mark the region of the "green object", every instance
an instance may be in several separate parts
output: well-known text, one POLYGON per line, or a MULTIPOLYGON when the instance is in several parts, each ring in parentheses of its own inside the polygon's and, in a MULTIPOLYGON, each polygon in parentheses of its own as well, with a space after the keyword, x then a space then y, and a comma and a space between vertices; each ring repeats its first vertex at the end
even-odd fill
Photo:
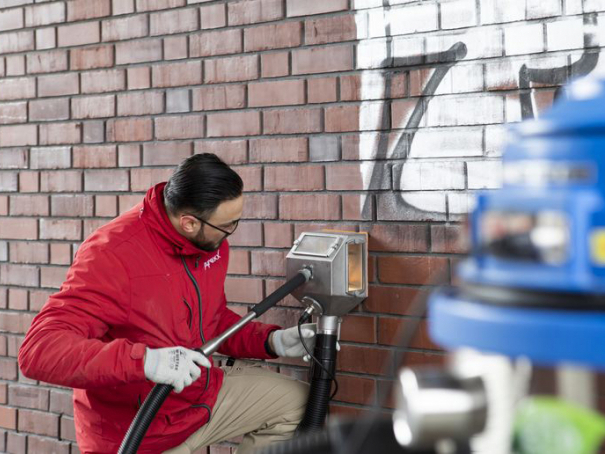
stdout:
POLYGON ((605 418, 598 413, 571 403, 549 396, 538 396, 528 398, 519 405, 515 419, 514 434, 514 452, 521 454, 596 454, 605 436, 605 418))

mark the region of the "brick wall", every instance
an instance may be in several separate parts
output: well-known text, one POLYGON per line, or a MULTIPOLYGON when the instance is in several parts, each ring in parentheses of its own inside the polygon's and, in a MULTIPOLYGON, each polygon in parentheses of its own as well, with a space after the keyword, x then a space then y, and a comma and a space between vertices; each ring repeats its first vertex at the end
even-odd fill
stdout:
MULTIPOLYGON (((600 0, 218 0, 80 0, 60 1, 0 0, 0 451, 77 453, 69 390, 29 380, 21 375, 15 362, 19 345, 34 315, 62 282, 77 246, 95 229, 138 202, 149 186, 168 177, 174 165, 193 153, 215 152, 234 167, 245 180, 247 202, 243 221, 231 242, 234 252, 226 291, 234 309, 242 313, 284 281, 284 255, 299 232, 327 227, 370 232, 370 298, 344 322, 338 366, 340 389, 332 408, 336 412, 358 414, 375 401, 374 393, 388 385, 383 366, 391 360, 398 330, 410 326, 410 303, 440 270, 447 275, 462 250, 456 241, 462 218, 471 205, 473 191, 500 185, 499 158, 504 137, 504 124, 539 115, 553 100, 557 87, 573 76, 600 70, 605 64, 600 52, 605 41, 605 4, 600 0)), ((441 362, 442 357, 421 323, 407 356, 407 363, 441 362)), ((290 297, 264 318, 290 326, 300 314, 290 297)), ((273 366, 285 373, 304 376, 303 362, 275 362, 273 366)), ((229 453, 229 444, 208 449, 212 453, 229 453)))

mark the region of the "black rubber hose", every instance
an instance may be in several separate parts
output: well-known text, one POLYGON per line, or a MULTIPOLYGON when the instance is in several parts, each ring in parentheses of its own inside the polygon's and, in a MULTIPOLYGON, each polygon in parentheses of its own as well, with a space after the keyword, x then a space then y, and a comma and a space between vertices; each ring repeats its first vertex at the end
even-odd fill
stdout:
POLYGON ((307 406, 303 418, 298 427, 299 432, 319 431, 323 426, 327 412, 332 381, 334 377, 336 366, 336 348, 337 336, 324 334, 319 333, 316 337, 314 353, 315 357, 322 367, 314 362, 312 367, 310 388, 307 406))
MULTIPOLYGON (((137 413, 126 434, 118 451, 118 454, 135 454, 137 451, 151 423, 165 400, 173 389, 171 385, 163 385, 159 384, 154 386, 137 413)), ((292 278, 262 301, 253 307, 251 311, 255 313, 257 317, 262 314, 309 279, 310 274, 306 274, 299 272, 292 278)), ((215 352, 204 352, 202 348, 202 353, 207 354, 211 354, 215 352)))
POLYGON ((339 454, 344 441, 353 436, 353 431, 363 431, 369 434, 356 447, 355 452, 349 452, 345 454, 373 454, 377 453, 400 454, 410 453, 419 454, 436 454, 435 450, 413 450, 400 446, 394 435, 392 418, 386 418, 361 421, 343 421, 331 424, 325 430, 306 434, 281 443, 272 444, 254 451, 254 454, 339 454))

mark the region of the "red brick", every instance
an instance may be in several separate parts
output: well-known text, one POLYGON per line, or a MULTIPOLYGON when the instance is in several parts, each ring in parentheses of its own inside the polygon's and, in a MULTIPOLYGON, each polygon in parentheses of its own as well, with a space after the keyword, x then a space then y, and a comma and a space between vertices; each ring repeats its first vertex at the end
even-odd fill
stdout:
POLYGON ((44 195, 15 195, 10 197, 10 214, 17 216, 47 216, 49 212, 49 208, 48 197, 44 195))
POLYGON ((25 74, 25 56, 21 55, 12 55, 6 57, 5 64, 5 72, 7 76, 21 76, 25 74))
POLYGON ((391 359, 392 361, 393 354, 392 350, 388 350, 383 348, 355 346, 349 345, 342 345, 341 350, 337 358, 337 369, 346 372, 351 372, 378 375, 386 375, 389 369, 388 364, 391 359))
POLYGON ((409 225, 391 224, 389 225, 373 225, 369 232, 369 250, 373 251, 386 252, 396 251, 403 252, 428 252, 428 231, 426 225, 409 225))
POLYGON ((27 54, 27 72, 31 74, 40 73, 57 72, 67 70, 68 67, 67 50, 58 50, 56 51, 48 51, 36 53, 31 53, 27 54))
POLYGON ((267 247, 290 248, 293 242, 292 225, 287 223, 263 223, 264 230, 265 246, 267 247))
POLYGON ((4 54, 34 50, 34 35, 33 31, 19 31, 17 32, 3 33, 2 38, 0 41, 0 54, 4 54))
POLYGON ((62 170, 58 171, 50 171, 42 172, 40 178, 40 190, 43 192, 80 192, 82 189, 82 172, 78 170, 62 170))
POLYGON ((162 92, 146 91, 119 94, 117 98, 117 112, 118 116, 133 115, 144 115, 161 113, 163 111, 164 103, 164 96, 162 92))
POLYGON ((93 196, 77 194, 78 195, 51 195, 51 212, 52 216, 71 217, 88 217, 93 215, 93 196))
MULTIPOLYGON (((30 310, 36 313, 40 311, 42 307, 48 299, 53 292, 45 290, 31 290, 30 293, 30 310)), ((51 409, 52 412, 52 406, 51 409)))
POLYGON ((79 93, 78 73, 64 73, 62 74, 43 76, 38 77, 38 97, 57 96, 70 95, 79 93))
POLYGON ((137 67, 127 68, 128 90, 150 88, 151 86, 151 71, 149 67, 144 67, 139 66, 137 67))
POLYGON ((335 220, 340 219, 340 196, 332 194, 302 194, 290 195, 286 194, 280 196, 279 203, 279 218, 285 220, 335 220))
POLYGON ((82 45, 100 42, 100 22, 84 22, 82 23, 72 24, 58 27, 58 43, 59 47, 65 47, 82 45))
POLYGON ((146 36, 148 35, 148 21, 146 15, 135 15, 133 16, 108 20, 104 20, 102 23, 102 41, 117 41, 146 36))
MULTIPOLYGON (((64 440, 76 441, 75 431, 75 427, 73 418, 62 416, 60 420, 60 425, 61 439, 64 440)), ((67 454, 69 453, 69 445, 68 445, 66 453, 67 454)))
POLYGON ((192 154, 192 147, 191 142, 155 142, 143 144, 143 166, 166 165, 177 165, 192 154))
POLYGON ((150 35, 165 35, 193 31, 199 28, 197 11, 193 9, 190 8, 186 9, 180 9, 151 14, 150 17, 150 35))
POLYGON ((115 217, 117 214, 117 197, 112 195, 95 195, 95 200, 94 207, 95 205, 94 215, 101 217, 115 217))
POLYGON ((287 76, 289 73, 289 52, 279 52, 265 53, 261 54, 261 77, 266 78, 287 76))
POLYGON ((248 85, 248 107, 277 106, 303 104, 305 101, 305 91, 304 80, 288 80, 286 81, 275 81, 252 83, 248 85))
POLYGON ((85 191, 104 191, 108 192, 119 191, 127 191, 129 188, 129 174, 127 170, 88 170, 84 172, 84 187, 85 191))
POLYGON ((187 36, 174 36, 170 37, 163 38, 164 52, 164 60, 171 60, 184 59, 188 57, 188 43, 187 36))
POLYGON ((313 45, 331 43, 340 43, 357 39, 357 28, 354 14, 335 16, 310 20, 305 22, 305 45, 313 45))
POLYGON ((29 106, 29 117, 30 121, 64 120, 69 118, 69 102, 68 98, 52 98, 48 99, 30 101, 29 106))
POLYGON ((7 452, 18 454, 27 454, 26 442, 27 444, 27 438, 26 434, 21 434, 14 432, 9 431, 7 434, 7 452))
POLYGON ((0 12, 0 31, 5 31, 9 30, 20 29, 24 27, 23 12, 23 8, 17 8, 15 9, 9 9, 4 12, 0 12))
POLYGON ((207 115, 207 133, 208 137, 243 136, 256 135, 260 134, 260 113, 253 111, 243 111, 245 112, 221 113, 211 114, 207 115))
POLYGON ((46 25, 54 23, 60 23, 64 22, 66 17, 65 10, 65 6, 64 2, 51 2, 46 4, 33 6, 29 6, 25 8, 25 27, 37 27, 42 25, 46 25))
POLYGON ((36 49, 40 50, 45 49, 56 48, 56 35, 54 27, 47 27, 49 28, 37 29, 35 32, 35 41, 36 49))
POLYGON ((67 240, 81 240, 82 224, 79 219, 68 220, 66 219, 40 219, 40 239, 67 240))
POLYGON ((0 126, 0 147, 35 145, 37 144, 37 125, 15 125, 13 126, 0 126))
MULTIPOLYGON (((27 104, 24 100, 23 102, 1 103, 0 106, 0 124, 24 123, 27 122, 27 104)), ((0 157, 0 166, 4 167, 0 157)))
POLYGON ((0 406, 0 427, 7 429, 16 430, 17 428, 17 408, 11 408, 4 406, 0 406))
POLYGON ((110 0, 96 0, 92 3, 88 0, 75 0, 67 2, 67 21, 77 21, 111 15, 111 5, 110 0))
POLYGON ((286 3, 287 13, 287 17, 304 16, 340 11, 348 9, 348 0, 335 0, 327 2, 323 0, 309 0, 302 2, 295 0, 287 0, 286 3))
POLYGON ((379 280, 384 283, 415 284, 427 285, 430 284, 436 285, 444 282, 444 272, 446 277, 449 268, 447 259, 440 257, 416 256, 383 256, 378 259, 379 280))
POLYGON ((468 244, 469 240, 465 234, 463 226, 457 225, 431 225, 431 248, 432 252, 443 253, 452 253, 461 254, 468 253, 468 244))
POLYGON ((114 47, 111 45, 103 45, 99 46, 71 49, 70 52, 70 70, 82 70, 107 67, 113 66, 114 58, 114 47))
POLYGON ((311 165, 307 166, 276 166, 266 167, 264 175, 264 187, 266 191, 315 191, 325 189, 324 167, 317 165, 311 165))
POLYGON ((36 95, 36 81, 34 77, 26 77, 22 78, 0 79, 0 101, 29 98, 34 98, 36 95))
POLYGON ((27 310, 28 306, 28 291, 24 289, 10 288, 8 290, 8 308, 15 310, 27 310))
POLYGON ((194 154, 205 153, 211 153, 215 154, 229 165, 247 163, 247 140, 206 140, 195 142, 194 149, 194 154))
POLYGON ((362 343, 376 343, 377 339, 376 330, 377 332, 376 318, 373 316, 367 316, 349 315, 343 319, 341 327, 340 339, 343 341, 348 341, 362 343))
POLYGON ((235 249, 231 249, 230 252, 228 274, 241 274, 245 275, 250 274, 250 252, 246 250, 235 249))
POLYGON ((54 265, 70 265, 72 261, 71 245, 66 243, 50 243, 50 263, 54 265))
POLYGON ((376 383, 374 379, 343 375, 339 375, 338 378, 339 388, 334 400, 358 404, 364 404, 369 405, 373 403, 376 395, 376 383))
POLYGON ((174 170, 173 168, 165 169, 156 169, 150 168, 146 169, 131 169, 131 182, 130 191, 146 191, 155 184, 165 181, 171 176, 174 170))
POLYGON ((366 196, 358 194, 342 194, 342 217, 347 220, 372 221, 372 216, 374 201, 371 195, 366 195, 369 199, 366 201, 366 196), (367 202, 369 205, 369 209, 364 211, 363 208, 367 202))
POLYGON ((24 193, 29 192, 39 192, 39 172, 20 172, 19 177, 19 191, 24 193))
POLYGON ((258 139, 250 140, 250 162, 304 162, 308 160, 308 139, 300 137, 294 138, 258 139))
POLYGON ((73 168, 117 167, 117 154, 115 145, 99 145, 101 146, 73 147, 73 168))
POLYGON ((257 303, 261 301, 263 297, 263 284, 262 279, 237 277, 228 276, 225 282, 225 291, 228 302, 251 303, 257 303))
POLYGON ((419 313, 414 314, 414 304, 417 311, 420 307, 422 300, 427 297, 428 292, 417 288, 386 286, 370 286, 368 293, 368 298, 363 302, 365 310, 372 312, 385 313, 401 315, 420 315, 419 313))
POLYGON ((190 57, 196 57, 213 56, 237 53, 242 52, 241 37, 241 30, 237 29, 228 29, 230 30, 212 31, 207 31, 189 36, 190 57))
POLYGON ((58 289, 62 284, 65 281, 68 269, 68 267, 50 266, 42 266, 40 272, 40 276, 41 286, 47 288, 53 288, 58 289))
POLYGON ((124 90, 126 86, 125 71, 113 69, 114 70, 106 70, 87 72, 81 74, 82 93, 89 93, 115 91, 124 90))
POLYGON ((212 5, 200 7, 201 29, 206 29, 217 28, 226 26, 227 20, 226 12, 224 4, 219 4, 215 5, 212 5))
POLYGON ((85 219, 84 222, 83 237, 86 238, 99 228, 106 224, 108 222, 107 219, 85 219))
POLYGON ((262 275, 277 276, 285 276, 286 267, 285 264, 285 251, 252 251, 251 256, 251 271, 253 275, 258 276, 262 275))
POLYGON ((211 86, 196 88, 192 90, 192 107, 194 111, 207 110, 221 110, 241 108, 245 107, 245 86, 239 85, 233 85, 211 86))
POLYGON ((10 253, 11 261, 15 263, 23 263, 27 264, 38 263, 48 263, 49 256, 47 244, 30 242, 10 242, 10 253))
POLYGON ((277 197, 273 194, 246 194, 244 200, 244 209, 242 215, 243 219, 277 219, 277 197))
POLYGON ((71 155, 69 147, 53 147, 51 148, 35 148, 30 150, 30 168, 35 169, 47 169, 68 168, 71 164, 71 155))
POLYGON ((118 214, 122 214, 136 205, 141 202, 143 196, 136 194, 130 194, 126 195, 118 195, 118 214))
POLYGON ((391 105, 391 124, 395 128, 402 128, 407 122, 411 116, 416 107, 418 103, 418 99, 409 99, 411 100, 394 101, 391 105))
POLYGON ((114 16, 117 15, 126 14, 135 12, 135 0, 112 0, 112 12, 114 16))
MULTIPOLYGON (((4 264, 0 264, 0 284, 31 287, 35 287, 39 286, 39 273, 38 267, 26 265, 4 264)), ((36 239, 30 235, 26 236, 21 233, 21 238, 28 239, 36 239)), ((11 239, 11 236, 17 236, 9 233, 10 237, 3 234, 5 238, 11 239)), ((24 218, 19 220, 24 221, 24 218)), ((3 222, 1 225, 6 223, 3 222)))
POLYGON ((312 109, 300 108, 302 109, 278 110, 272 110, 263 112, 263 132, 266 134, 289 134, 306 133, 321 132, 322 126, 322 113, 321 109, 312 109))
POLYGON ((28 450, 32 452, 60 454, 69 454, 70 450, 70 443, 67 441, 63 441, 46 438, 37 437, 37 436, 30 435, 28 438, 28 450))
POLYGON ((441 350, 430 338, 425 320, 413 319, 403 319, 387 317, 383 317, 379 319, 379 325, 378 329, 379 337, 378 341, 380 344, 393 345, 401 345, 403 338, 402 334, 405 333, 408 335, 414 333, 409 344, 411 348, 435 350, 441 350))
POLYGON ((337 79, 332 77, 327 78, 312 78, 307 80, 307 95, 308 103, 322 103, 333 102, 337 100, 337 79))
POLYGON ((233 169, 239 174, 243 181, 244 185, 244 191, 247 192, 262 191, 262 167, 258 166, 256 167, 248 166, 235 168, 233 169))
POLYGON ((237 25, 242 25, 277 20, 283 18, 284 14, 283 2, 280 0, 247 0, 232 3, 228 3, 228 20, 230 26, 237 25))
POLYGON ((258 56, 254 55, 246 55, 234 57, 212 59, 204 61, 204 83, 213 83, 232 82, 250 80, 258 78, 259 71, 258 56))
POLYGON ((152 78, 154 87, 169 87, 187 85, 198 85, 202 83, 202 65, 201 61, 189 61, 187 62, 166 64, 158 66, 154 66, 152 69, 152 78))
POLYGON ((352 45, 335 45, 331 46, 296 50, 292 50, 292 74, 313 74, 340 71, 353 70, 353 49, 352 45))
POLYGON ((177 7, 184 6, 187 0, 136 0, 136 8, 138 12, 155 10, 168 9, 177 7))
POLYGON ((141 154, 140 145, 127 144, 125 145, 118 145, 118 167, 136 167, 141 165, 141 154))
POLYGON ((288 22, 277 24, 271 24, 263 26, 248 28, 244 30, 244 51, 249 52, 273 49, 299 47, 302 43, 302 24, 299 22, 288 22))
POLYGON ((16 192, 18 189, 18 172, 14 171, 0 171, 0 191, 7 192, 16 192))
POLYGON ((40 145, 71 144, 80 143, 82 136, 82 124, 78 122, 71 122, 69 123, 63 123, 41 124, 39 129, 40 141, 40 145))
POLYGON ((203 123, 204 117, 203 115, 189 115, 185 116, 168 116, 158 117, 154 119, 155 123, 155 131, 156 139, 159 140, 186 139, 203 137, 204 133, 203 123))
POLYGON ((145 141, 152 139, 152 120, 149 118, 127 118, 125 119, 112 119, 107 122, 107 141, 112 142, 145 141))
POLYGON ((327 107, 325 111, 325 128, 327 132, 360 131, 360 126, 359 122, 360 116, 360 105, 344 105, 342 106, 327 107))
MULTIPOLYGON (((10 169, 22 169, 28 167, 28 156, 29 154, 27 149, 4 149, 0 155, 0 168, 7 170, 10 169)), ((2 111, 0 106, 0 112, 2 111)), ((2 114, 0 113, 0 117, 2 114)))
POLYGON ((3 195, 1 196, 0 197, 0 216, 4 216, 8 215, 8 196, 4 195, 3 195))
POLYGON ((115 116, 115 95, 103 95, 101 96, 92 96, 72 98, 71 103, 72 118, 77 119, 112 117, 115 116))
POLYGON ((50 389, 50 411, 54 413, 59 413, 65 415, 73 416, 72 390, 64 390, 50 389))
POLYGON ((119 65, 121 64, 136 63, 161 60, 162 56, 162 43, 161 39, 146 39, 148 40, 122 42, 116 44, 116 64, 119 65))
POLYGON ((9 387, 9 394, 10 404, 14 406, 40 410, 48 410, 49 406, 49 390, 30 386, 23 386, 14 384, 9 387))
POLYGON ((43 412, 23 409, 20 409, 18 415, 18 421, 19 431, 35 433, 52 437, 57 437, 59 432, 59 416, 43 412))
POLYGON ((249 222, 243 221, 239 223, 237 230, 228 238, 231 246, 262 246, 262 227, 260 222, 249 222))

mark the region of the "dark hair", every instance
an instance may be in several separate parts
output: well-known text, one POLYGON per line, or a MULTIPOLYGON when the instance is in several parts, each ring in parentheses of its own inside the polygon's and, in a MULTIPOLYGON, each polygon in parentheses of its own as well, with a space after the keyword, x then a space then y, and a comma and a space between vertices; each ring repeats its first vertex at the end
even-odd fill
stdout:
POLYGON ((221 202, 235 199, 242 195, 243 187, 243 182, 240 176, 219 158, 215 155, 210 153, 195 154, 181 162, 167 183, 164 189, 164 200, 167 211, 174 215, 186 211, 203 219, 208 219, 221 202))

